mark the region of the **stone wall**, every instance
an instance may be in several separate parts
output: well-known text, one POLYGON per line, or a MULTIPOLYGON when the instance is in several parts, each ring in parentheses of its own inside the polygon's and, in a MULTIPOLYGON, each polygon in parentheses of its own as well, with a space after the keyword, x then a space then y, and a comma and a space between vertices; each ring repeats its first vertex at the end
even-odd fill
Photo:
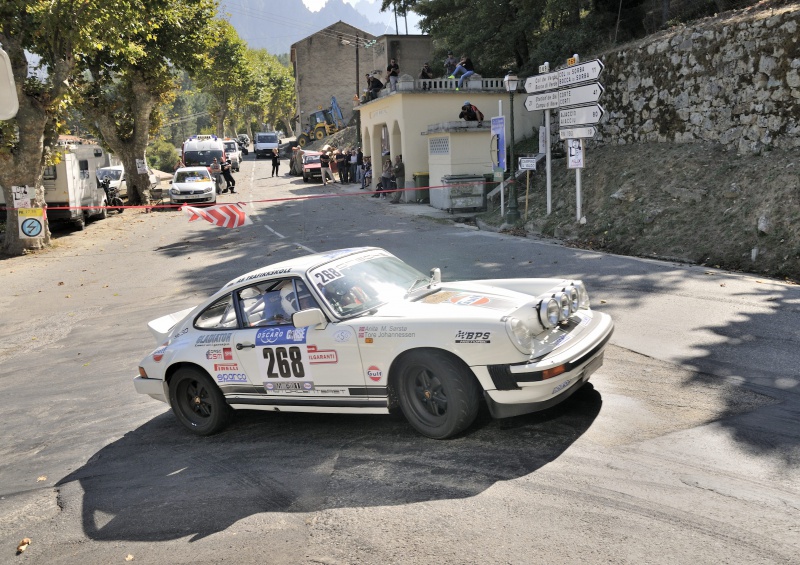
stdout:
POLYGON ((727 150, 750 154, 773 148, 800 148, 800 2, 773 9, 757 11, 751 9, 728 13, 675 28, 599 56, 606 67, 600 79, 606 90, 600 101, 606 112, 595 139, 596 143, 625 144, 643 142, 718 142, 727 150))

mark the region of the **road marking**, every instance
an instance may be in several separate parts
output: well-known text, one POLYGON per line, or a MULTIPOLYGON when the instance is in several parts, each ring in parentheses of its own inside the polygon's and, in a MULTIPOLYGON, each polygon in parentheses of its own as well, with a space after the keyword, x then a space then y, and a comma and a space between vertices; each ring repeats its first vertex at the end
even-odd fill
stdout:
POLYGON ((279 238, 281 239, 285 239, 287 237, 279 233, 269 226, 265 224, 264 227, 268 230, 272 232, 274 234, 279 238))
POLYGON ((318 252, 314 250, 301 244, 295 242, 295 245, 313 254, 318 252))

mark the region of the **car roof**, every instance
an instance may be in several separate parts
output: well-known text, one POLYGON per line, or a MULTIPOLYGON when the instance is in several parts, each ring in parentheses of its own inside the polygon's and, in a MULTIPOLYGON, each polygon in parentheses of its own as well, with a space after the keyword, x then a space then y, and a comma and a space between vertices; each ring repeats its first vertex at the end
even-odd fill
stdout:
POLYGON ((102 167, 97 170, 124 170, 124 166, 122 165, 111 165, 113 166, 102 167))
POLYGON ((176 170, 175 173, 176 174, 179 172, 196 172, 203 171, 208 172, 208 171, 207 167, 201 166, 197 166, 199 167, 183 167, 176 170))

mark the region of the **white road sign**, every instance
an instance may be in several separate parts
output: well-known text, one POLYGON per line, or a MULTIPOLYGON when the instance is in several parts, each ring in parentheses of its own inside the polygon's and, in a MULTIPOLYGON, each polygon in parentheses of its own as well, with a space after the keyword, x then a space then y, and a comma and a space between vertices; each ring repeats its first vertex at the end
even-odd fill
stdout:
POLYGON ((541 74, 529 77, 525 80, 525 88, 527 93, 532 93, 550 90, 556 90, 559 86, 559 72, 553 72, 551 73, 541 74))
POLYGON ((528 95, 525 102, 525 106, 528 111, 536 111, 557 108, 559 105, 559 92, 557 91, 545 93, 528 95))
POLYGON ((536 158, 519 158, 518 166, 518 170, 536 170, 536 158))
POLYGON ((569 88, 558 91, 558 107, 564 107, 573 106, 596 103, 605 90, 600 83, 591 83, 586 85, 569 88))
POLYGON ((582 127, 580 128, 570 128, 560 129, 559 134, 561 140, 570 139, 591 138, 596 135, 596 127, 582 127))
POLYGON ((600 60, 593 60, 582 64, 576 65, 557 71, 558 77, 558 87, 562 87, 597 80, 604 67, 600 60))
POLYGON ((562 128, 585 125, 593 125, 598 123, 604 114, 604 110, 598 103, 590 106, 579 107, 559 110, 559 126, 562 128))

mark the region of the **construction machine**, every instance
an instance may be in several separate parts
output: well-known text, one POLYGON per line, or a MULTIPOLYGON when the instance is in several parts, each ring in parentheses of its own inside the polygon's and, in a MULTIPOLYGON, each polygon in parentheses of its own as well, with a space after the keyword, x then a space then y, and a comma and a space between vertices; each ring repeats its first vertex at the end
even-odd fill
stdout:
POLYGON ((321 109, 308 115, 309 122, 303 132, 297 136, 297 142, 300 147, 304 147, 312 142, 312 140, 320 140, 346 127, 341 110, 335 98, 332 95, 330 109, 321 109))

